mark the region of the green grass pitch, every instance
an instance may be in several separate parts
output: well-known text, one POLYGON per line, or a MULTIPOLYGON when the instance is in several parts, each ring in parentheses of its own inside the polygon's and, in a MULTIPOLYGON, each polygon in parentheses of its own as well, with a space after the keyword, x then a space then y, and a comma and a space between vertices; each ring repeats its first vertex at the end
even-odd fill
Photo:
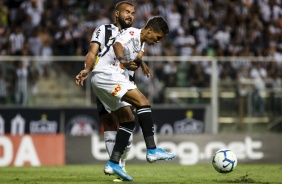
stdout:
MULTIPOLYGON (((167 164, 162 164, 158 163, 154 164, 145 164, 137 165, 128 163, 126 168, 128 173, 133 177, 133 181, 126 183, 147 184, 208 184, 241 183, 273 184, 282 183, 282 165, 260 164, 262 165, 252 164, 239 164, 232 173, 224 174, 217 173, 211 165, 199 165, 187 166, 167 164)), ((31 167, 8 167, 0 168, 0 184, 7 184, 15 183, 20 184, 60 184, 64 183, 73 184, 102 184, 113 183, 114 176, 108 176, 104 175, 103 170, 104 165, 70 165, 66 166, 31 167)))

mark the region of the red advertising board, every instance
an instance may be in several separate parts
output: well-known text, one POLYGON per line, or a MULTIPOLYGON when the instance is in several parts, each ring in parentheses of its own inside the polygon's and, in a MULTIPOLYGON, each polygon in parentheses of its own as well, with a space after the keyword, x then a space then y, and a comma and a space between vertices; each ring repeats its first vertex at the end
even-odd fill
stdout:
POLYGON ((10 135, 0 136, 0 167, 9 166, 32 166, 55 165, 65 165, 65 138, 63 134, 57 134, 55 135, 32 135, 12 136, 10 135))

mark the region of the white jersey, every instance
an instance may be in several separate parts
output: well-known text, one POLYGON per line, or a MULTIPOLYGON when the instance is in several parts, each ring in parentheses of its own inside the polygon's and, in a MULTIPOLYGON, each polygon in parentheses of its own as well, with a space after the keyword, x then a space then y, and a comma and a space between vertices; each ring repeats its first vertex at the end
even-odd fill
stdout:
POLYGON ((119 28, 114 25, 116 24, 107 24, 103 25, 99 26, 101 27, 96 28, 92 35, 91 42, 97 43, 100 47, 99 53, 100 52, 104 49, 104 48, 107 43, 108 43, 109 39, 117 36, 119 32, 119 28))
POLYGON ((122 44, 124 53, 124 57, 125 57, 127 61, 131 61, 135 59, 140 51, 144 52, 144 42, 142 45, 141 42, 140 37, 141 29, 131 27, 121 31, 121 33, 119 33, 117 37, 110 39, 108 43, 100 53, 96 62, 94 66, 93 72, 97 73, 100 72, 110 72, 113 70, 123 72, 125 71, 120 67, 120 63, 118 59, 117 59, 112 45, 116 42, 118 42, 122 44))
MULTIPOLYGON (((123 47, 124 55, 129 62, 135 59, 140 51, 144 51, 144 44, 141 45, 140 36, 141 30, 134 28, 129 28, 124 30, 115 38, 110 39, 108 43, 103 50, 99 55, 97 59, 93 70, 94 74, 91 80, 92 85, 94 92, 101 101, 105 107, 107 111, 111 112, 125 106, 131 106, 130 104, 121 100, 124 95, 130 90, 137 88, 134 82, 130 81, 127 70, 120 67, 120 63, 116 56, 112 45, 116 42, 121 43, 123 47)), ((130 72, 134 73, 133 71, 130 72)))

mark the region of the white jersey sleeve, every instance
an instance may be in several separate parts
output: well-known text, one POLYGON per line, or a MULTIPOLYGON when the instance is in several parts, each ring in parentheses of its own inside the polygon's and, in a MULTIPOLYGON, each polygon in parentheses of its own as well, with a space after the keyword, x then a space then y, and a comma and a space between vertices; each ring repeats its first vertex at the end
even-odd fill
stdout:
POLYGON ((100 48, 104 48, 105 44, 105 25, 100 25, 102 26, 97 27, 94 31, 92 35, 91 42, 95 42, 95 43, 99 44, 100 48))

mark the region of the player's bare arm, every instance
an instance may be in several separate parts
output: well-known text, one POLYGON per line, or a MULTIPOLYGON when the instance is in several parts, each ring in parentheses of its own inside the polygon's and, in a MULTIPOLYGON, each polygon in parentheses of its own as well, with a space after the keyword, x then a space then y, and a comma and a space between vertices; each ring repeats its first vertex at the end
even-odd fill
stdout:
POLYGON ((95 59, 96 56, 99 50, 99 45, 96 43, 90 43, 90 46, 89 51, 85 58, 85 69, 81 70, 79 74, 76 77, 76 84, 79 85, 83 86, 83 83, 84 81, 88 76, 93 67, 95 59))
POLYGON ((148 77, 152 76, 152 73, 147 65, 142 59, 143 55, 143 51, 140 51, 137 56, 135 60, 134 61, 137 65, 138 68, 141 66, 143 74, 148 77))
POLYGON ((143 61, 142 60, 143 55, 143 51, 140 51, 137 56, 135 60, 133 60, 137 63, 138 67, 141 66, 142 70, 144 75, 148 77, 152 76, 152 73, 147 64, 143 61))
POLYGON ((138 67, 136 63, 137 62, 131 61, 127 61, 125 57, 124 58, 123 48, 122 44, 118 42, 115 42, 113 46, 116 57, 124 67, 130 70, 135 71, 138 67))
POLYGON ((153 76, 151 71, 147 64, 143 61, 142 61, 141 65, 140 65, 142 69, 144 75, 148 77, 152 77, 153 76))
POLYGON ((135 71, 140 65, 142 69, 144 75, 148 77, 152 76, 152 73, 149 68, 146 64, 146 63, 142 61, 143 53, 143 51, 140 51, 137 56, 135 60, 133 61, 127 61, 124 57, 123 48, 121 43, 117 42, 113 45, 113 46, 116 57, 117 58, 118 58, 121 64, 126 68, 130 70, 135 71))

